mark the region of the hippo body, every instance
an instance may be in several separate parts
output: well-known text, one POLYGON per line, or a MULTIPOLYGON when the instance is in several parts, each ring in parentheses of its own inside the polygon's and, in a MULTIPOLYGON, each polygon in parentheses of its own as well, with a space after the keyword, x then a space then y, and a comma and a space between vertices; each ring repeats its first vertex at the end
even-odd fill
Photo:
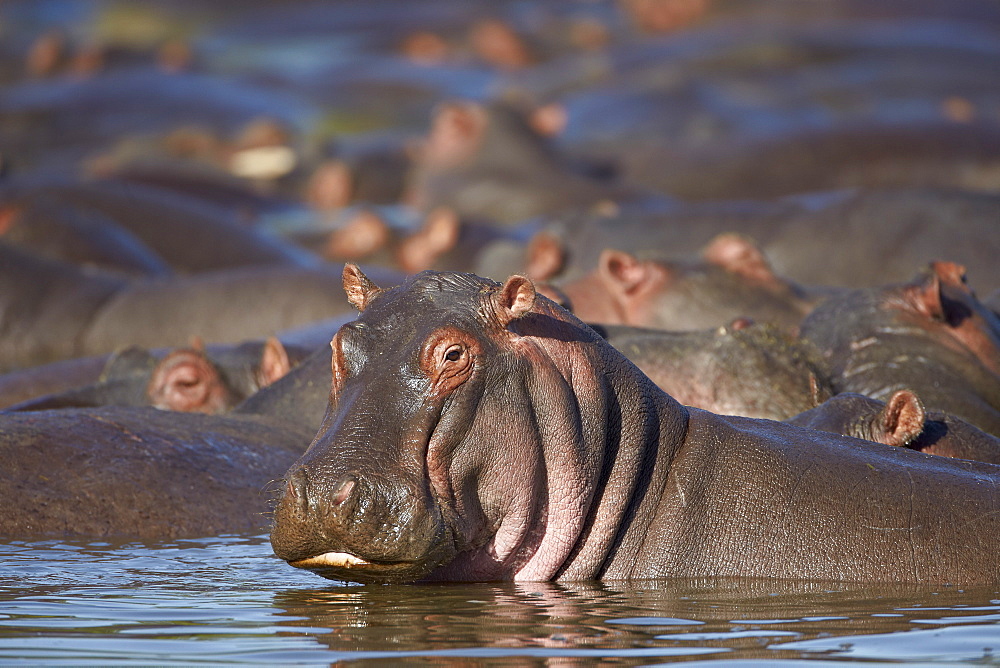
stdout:
POLYGON ((1000 439, 983 431, 961 419, 941 411, 926 411, 918 397, 908 390, 899 390, 884 402, 855 393, 842 393, 786 421, 804 427, 860 438, 894 446, 899 446, 933 455, 978 461, 1000 465, 1000 439))
POLYGON ((170 267, 144 243, 108 218, 98 213, 84 210, 78 211, 69 206, 43 200, 34 202, 22 210, 15 205, 0 213, 0 239, 27 252, 77 265, 96 267, 131 277, 147 277, 166 276, 171 273, 170 267))
POLYGON ((532 271, 532 278, 550 280, 560 271, 564 281, 573 280, 593 270, 607 247, 635 254, 641 260, 674 260, 700 251, 717 235, 735 232, 754 240, 777 274, 806 285, 862 287, 909 280, 915 268, 944 258, 965 266, 975 285, 986 294, 1000 286, 995 270, 995 258, 1000 252, 1000 195, 943 188, 865 188, 857 190, 815 192, 774 201, 718 201, 690 203, 659 211, 622 210, 615 214, 568 217, 550 226, 549 234, 560 240, 556 251, 561 258, 531 257, 532 263, 549 267, 549 274, 532 271))
POLYGON ((586 276, 559 286, 572 305, 574 311, 583 321, 687 331, 723 326, 737 318, 746 318, 774 325, 793 333, 803 318, 824 298, 829 290, 811 290, 775 274, 761 251, 750 239, 735 234, 721 234, 704 248, 700 257, 671 260, 641 259, 627 252, 608 249, 601 254, 596 269, 586 276))
POLYGON ((0 413, 0 499, 5 510, 0 516, 0 536, 8 540, 58 536, 100 537, 113 536, 163 540, 259 530, 267 524, 267 485, 292 463, 308 442, 310 434, 289 423, 246 416, 213 416, 131 407, 106 407, 53 410, 25 413, 0 413))
POLYGON ((923 273, 909 282, 847 292, 822 302, 802 323, 801 337, 815 346, 828 367, 835 393, 856 392, 885 402, 897 390, 909 389, 917 393, 928 409, 946 411, 993 435, 1000 435, 1000 318, 980 302, 966 281, 963 268, 949 262, 935 262, 923 273))
MULTIPOLYGON (((163 409, 211 414, 225 412, 262 388, 284 376, 292 366, 308 356, 310 350, 293 346, 287 347, 271 337, 266 342, 250 341, 232 346, 214 346, 208 350, 196 347, 150 351, 136 347, 127 348, 108 356, 98 372, 85 382, 76 383, 52 392, 43 393, 7 407, 8 411, 32 411, 74 407, 119 406, 153 406, 163 409)), ((78 366, 81 370, 91 368, 93 358, 83 358, 78 366)), ((62 368, 74 368, 64 364, 62 368)))
POLYGON ((506 104, 482 105, 475 103, 456 103, 442 107, 433 119, 432 127, 411 173, 406 200, 423 210, 446 205, 463 217, 493 220, 500 224, 519 223, 534 216, 569 209, 585 209, 603 199, 620 199, 636 193, 626 187, 595 176, 586 169, 575 166, 557 151, 547 137, 533 128, 525 114, 506 104))
POLYGON ((128 345, 152 348, 187 345, 194 336, 210 343, 235 343, 276 333, 340 314, 351 308, 340 294, 340 277, 327 269, 289 266, 243 267, 159 280, 131 282, 106 272, 87 271, 72 265, 39 258, 0 243, 0 372, 62 359, 109 353, 128 345), (261 308, 271 304, 281 304, 281 308, 261 308))
POLYGON ((199 199, 143 184, 120 181, 79 182, 55 180, 29 181, 9 184, 0 195, 0 201, 22 207, 29 213, 36 203, 50 202, 66 208, 100 215, 139 241, 176 271, 190 273, 240 267, 270 265, 315 268, 321 264, 317 258, 291 245, 253 230, 223 208, 199 199))
POLYGON ((503 286, 472 275, 425 272, 392 289, 382 291, 350 264, 345 270, 345 290, 362 314, 333 338, 331 405, 316 439, 286 475, 284 492, 276 510, 270 539, 278 557, 329 578, 353 580, 550 580, 635 579, 671 576, 742 576, 951 583, 1000 583, 1000 563, 994 557, 1000 544, 1000 468, 986 464, 938 458, 765 420, 721 416, 681 406, 574 316, 537 294, 528 279, 514 275, 503 286))
POLYGON ((778 420, 792 418, 833 394, 822 367, 811 348, 773 327, 737 322, 730 326, 691 332, 678 332, 620 326, 590 325, 663 390, 682 404, 722 414, 778 420))

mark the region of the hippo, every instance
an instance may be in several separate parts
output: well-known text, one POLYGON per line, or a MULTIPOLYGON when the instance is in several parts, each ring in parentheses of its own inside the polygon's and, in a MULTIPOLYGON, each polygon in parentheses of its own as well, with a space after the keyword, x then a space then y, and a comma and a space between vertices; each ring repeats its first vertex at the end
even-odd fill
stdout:
POLYGON ((425 211, 447 204, 461 216, 491 219, 500 224, 519 223, 530 217, 570 208, 585 208, 606 199, 626 198, 637 194, 626 187, 595 174, 585 166, 574 165, 557 151, 546 136, 533 128, 527 116, 512 105, 500 103, 485 105, 474 102, 456 101, 441 105, 432 121, 432 127, 413 166, 404 201, 425 211))
POLYGON ((271 542, 277 557, 327 578, 356 581, 636 580, 645 578, 731 576, 967 584, 1000 582, 1000 563, 994 556, 1000 544, 1000 468, 986 464, 931 456, 766 420, 718 415, 680 405, 571 313, 537 293, 529 279, 515 275, 502 284, 470 274, 425 271, 390 289, 381 289, 352 264, 344 269, 344 288, 361 315, 333 336, 330 405, 314 441, 287 473, 273 519, 271 542))
POLYGON ((1000 435, 1000 318, 978 300, 961 265, 950 262, 934 262, 911 281, 852 291, 828 298, 802 321, 800 337, 816 347, 829 371, 835 393, 854 392, 885 401, 899 389, 913 389, 930 409, 946 411, 993 435, 1000 435))
POLYGON ((168 264, 137 238, 102 214, 41 199, 23 207, 16 205, 0 207, 0 237, 4 242, 40 256, 60 260, 79 265, 97 267, 129 277, 165 277, 173 273, 168 264))
POLYGON ((9 183, 0 193, 0 200, 7 206, 21 208, 27 216, 39 204, 50 208, 55 205, 113 223, 118 230, 137 240, 170 268, 184 274, 231 268, 266 265, 317 268, 322 264, 319 259, 280 239, 265 235, 247 226, 227 210, 195 197, 144 184, 110 180, 88 182, 50 178, 26 178, 9 183))
MULTIPOLYGON (((125 406, 152 406, 166 410, 215 414, 226 412, 248 397, 286 375, 296 363, 307 357, 311 350, 296 346, 286 347, 274 336, 264 341, 249 341, 233 346, 214 346, 208 351, 197 341, 190 347, 151 351, 133 345, 110 355, 100 372, 89 382, 71 384, 60 391, 45 393, 6 407, 10 411, 44 410, 58 408, 114 405, 125 406)), ((90 363, 90 358, 83 358, 80 365, 86 368, 90 363)))
POLYGON ((698 258, 671 261, 639 258, 630 253, 612 248, 603 250, 594 271, 581 278, 558 286, 568 298, 576 314, 585 321, 687 331, 722 326, 734 319, 744 317, 773 324, 789 332, 795 331, 803 318, 826 296, 823 291, 809 289, 776 274, 765 256, 751 239, 733 234, 720 234, 707 244, 698 258))
POLYGON ((885 403, 857 393, 842 393, 827 400, 817 406, 787 420, 788 423, 864 439, 892 446, 903 447, 934 455, 980 461, 1000 465, 1000 439, 979 429, 965 421, 942 411, 927 411, 918 395, 910 390, 904 389, 894 392, 885 403))
POLYGON ((258 337, 265 337, 342 313, 351 308, 340 293, 340 274, 324 267, 314 269, 292 266, 241 267, 158 280, 130 281, 116 274, 91 270, 30 254, 0 242, 0 372, 69 358, 110 353, 130 344, 150 348, 184 346, 196 335, 209 343, 235 343, 258 337), (281 303, 281 308, 260 308, 261 304, 281 303))
POLYGON ((682 404, 718 413, 776 420, 788 419, 812 408, 832 395, 830 383, 812 347, 772 326, 754 323, 741 319, 721 327, 698 331, 678 332, 623 326, 590 325, 631 361, 658 386, 682 404))
POLYGON ((158 410, 150 407, 108 406, 10 413, 0 411, 0 500, 5 510, 0 516, 0 539, 35 539, 47 536, 93 538, 113 536, 157 540, 257 531, 267 526, 268 485, 293 463, 309 441, 310 433, 289 422, 252 415, 224 416, 158 410))
POLYGON ((858 289, 912 278, 914 268, 940 258, 946 249, 948 259, 967 268, 983 292, 998 288, 994 259, 1000 251, 1000 195, 943 188, 912 187, 821 191, 769 201, 714 200, 649 210, 621 206, 587 215, 565 216, 547 222, 539 233, 546 243, 532 242, 524 251, 523 269, 534 280, 574 280, 592 270, 607 247, 625 251, 643 260, 673 260, 699 251, 720 234, 737 233, 753 240, 778 274, 807 285, 832 285, 858 289), (830 251, 844 247, 851 251, 830 251))

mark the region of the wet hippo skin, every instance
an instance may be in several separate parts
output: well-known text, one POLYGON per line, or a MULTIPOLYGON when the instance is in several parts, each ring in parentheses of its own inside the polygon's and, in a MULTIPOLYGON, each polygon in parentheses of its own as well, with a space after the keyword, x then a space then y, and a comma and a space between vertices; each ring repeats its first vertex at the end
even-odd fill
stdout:
POLYGON ((0 516, 0 538, 19 539, 47 536, 105 537, 110 536, 162 539, 258 531, 267 525, 268 485, 302 453, 310 434, 289 423, 248 416, 224 417, 132 407, 101 407, 0 414, 0 500, 5 510, 0 516))
POLYGON ((412 580, 612 580, 683 576, 742 576, 967 584, 1000 582, 999 467, 936 457, 765 420, 721 416, 680 406, 573 315, 536 293, 529 280, 515 275, 502 285, 468 274, 424 272, 391 289, 381 290, 350 264, 345 270, 345 290, 362 315, 340 329, 333 342, 331 405, 314 442, 287 473, 270 538, 278 557, 329 578, 359 581, 412 580))

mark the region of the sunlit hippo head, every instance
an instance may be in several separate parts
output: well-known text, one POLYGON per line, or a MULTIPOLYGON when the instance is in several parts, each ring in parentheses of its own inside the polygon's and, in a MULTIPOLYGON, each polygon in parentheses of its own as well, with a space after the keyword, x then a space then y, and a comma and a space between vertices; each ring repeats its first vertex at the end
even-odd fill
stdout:
MULTIPOLYGON (((336 579, 367 581, 434 578, 489 579, 509 577, 550 550, 540 513, 552 520, 559 514, 546 507, 552 484, 551 457, 544 452, 548 435, 553 429, 565 432, 565 458, 573 461, 582 428, 573 394, 563 377, 569 356, 551 352, 572 339, 599 340, 592 330, 536 292, 529 279, 513 275, 504 285, 469 274, 424 272, 389 290, 378 289, 352 264, 344 270, 344 286, 350 301, 362 312, 357 320, 343 326, 332 340, 332 386, 329 409, 321 429, 305 455, 287 472, 285 490, 275 515, 272 540, 276 554, 293 565, 336 579), (527 332, 542 332, 558 345, 550 351, 533 343, 527 332)), ((578 467, 560 472, 556 485, 570 490, 568 530, 578 534, 584 514, 573 497, 590 496, 589 472, 578 467)), ((594 366, 583 357, 576 361, 581 370, 594 366)), ((552 553, 554 562, 564 558, 562 546, 552 553)))

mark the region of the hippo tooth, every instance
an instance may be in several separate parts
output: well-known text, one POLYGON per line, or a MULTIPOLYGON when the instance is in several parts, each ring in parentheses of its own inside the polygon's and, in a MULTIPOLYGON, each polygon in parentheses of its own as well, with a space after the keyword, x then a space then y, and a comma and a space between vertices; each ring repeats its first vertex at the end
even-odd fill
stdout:
POLYGON ((369 565, 369 562, 348 553, 332 552, 328 552, 316 556, 291 562, 290 565, 301 568, 307 568, 319 566, 345 567, 369 565))

